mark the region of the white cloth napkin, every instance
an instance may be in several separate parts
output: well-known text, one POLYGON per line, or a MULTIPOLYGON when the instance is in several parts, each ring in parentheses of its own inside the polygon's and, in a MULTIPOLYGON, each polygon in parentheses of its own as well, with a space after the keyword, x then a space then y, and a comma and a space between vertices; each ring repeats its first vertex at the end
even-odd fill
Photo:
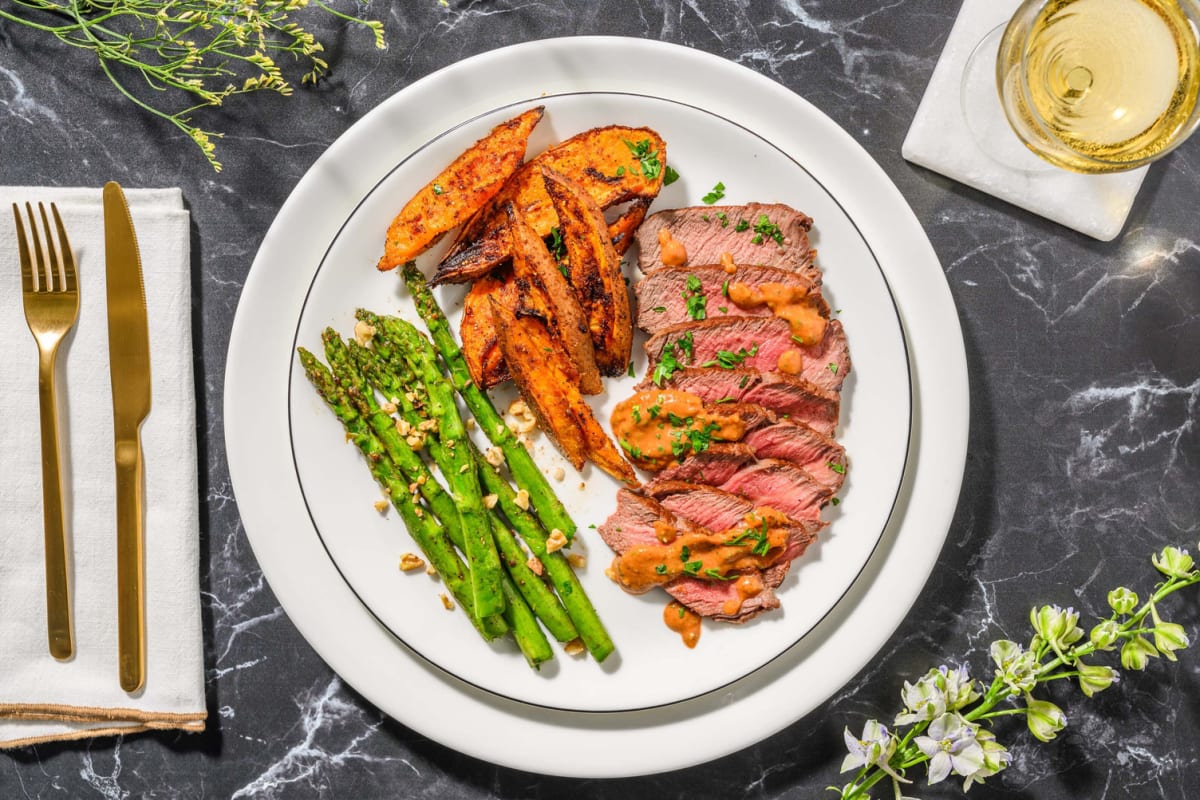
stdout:
POLYGON ((1120 234, 1148 168, 1101 175, 1083 175, 1050 166, 1026 149, 1005 121, 997 99, 993 114, 985 113, 982 103, 996 98, 994 72, 998 35, 987 39, 989 32, 1006 23, 1020 4, 1020 0, 964 0, 901 150, 905 159, 1097 239, 1108 242, 1120 234), (986 40, 976 57, 975 68, 966 73, 974 50, 986 40), (972 102, 964 111, 963 96, 972 102), (969 85, 964 87, 964 74, 969 74, 969 85))
POLYGON ((0 620, 0 747, 152 729, 202 730, 206 716, 198 576, 199 512, 190 300, 189 218, 178 189, 126 191, 142 257, 151 347, 152 409, 142 428, 145 469, 146 682, 140 691, 128 695, 119 685, 117 659, 114 456, 106 307, 105 252, 101 190, 0 187, 0 339, 6 347, 0 362, 0 620), (24 317, 12 202, 56 202, 76 257, 81 297, 80 318, 59 351, 59 398, 75 644, 75 656, 62 663, 50 656, 47 645, 36 345, 24 317))

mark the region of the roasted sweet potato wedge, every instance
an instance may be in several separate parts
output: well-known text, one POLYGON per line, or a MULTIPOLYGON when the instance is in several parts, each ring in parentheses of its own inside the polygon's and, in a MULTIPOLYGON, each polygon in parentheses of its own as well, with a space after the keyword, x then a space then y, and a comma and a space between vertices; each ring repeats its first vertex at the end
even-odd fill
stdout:
POLYGON ((586 192, 574 181, 544 165, 541 170, 547 191, 552 200, 567 254, 566 277, 580 303, 595 352, 595 362, 603 375, 616 376, 624 374, 629 362, 632 338, 632 326, 628 290, 623 277, 620 257, 613 246, 602 211, 586 192))
POLYGON ((585 394, 599 394, 603 388, 586 316, 575 294, 542 239, 522 218, 510 202, 505 209, 512 246, 512 273, 517 283, 519 296, 518 313, 541 317, 562 342, 564 350, 577 374, 577 387, 585 394))
POLYGON ((666 145, 658 134, 649 128, 607 126, 586 131, 544 151, 516 171, 497 196, 464 225, 449 252, 442 261, 431 283, 457 283, 469 281, 488 273, 506 258, 503 230, 503 203, 512 202, 530 227, 540 236, 546 236, 559 222, 541 176, 540 167, 545 166, 577 182, 602 210, 636 199, 653 200, 661 189, 666 163, 666 145))
POLYGON ((609 236, 618 255, 624 255, 635 241, 634 234, 645 218, 653 198, 642 198, 632 202, 624 213, 623 213, 608 226, 609 236))
POLYGON ((503 355, 518 389, 542 428, 576 469, 582 469, 585 460, 591 460, 611 475, 631 485, 638 484, 634 471, 602 429, 571 378, 568 358, 556 336, 536 316, 518 316, 491 298, 490 303, 503 355))
POLYGON ((475 282, 464 299, 463 314, 460 333, 462 350, 473 379, 477 385, 487 389, 509 380, 510 376, 499 346, 499 334, 496 328, 490 306, 492 297, 504 308, 512 310, 517 307, 518 299, 517 285, 509 269, 505 268, 475 282))
POLYGON ((543 116, 544 106, 538 106, 500 124, 464 152, 406 203, 389 227, 385 243, 385 251, 377 266, 380 271, 390 270, 414 258, 434 244, 448 231, 462 224, 495 197, 522 163, 530 133, 543 116))

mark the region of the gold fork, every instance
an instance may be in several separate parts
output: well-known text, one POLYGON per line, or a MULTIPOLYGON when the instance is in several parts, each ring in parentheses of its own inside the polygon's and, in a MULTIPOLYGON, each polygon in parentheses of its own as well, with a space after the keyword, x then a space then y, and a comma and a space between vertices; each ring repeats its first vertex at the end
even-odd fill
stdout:
POLYGON ((48 634, 50 652, 57 659, 69 659, 74 651, 71 612, 64 505, 60 459, 56 373, 56 360, 59 346, 79 315, 79 295, 75 262, 63 223, 54 203, 50 204, 57 232, 57 250, 44 204, 38 204, 45 241, 44 249, 32 207, 27 201, 25 208, 28 219, 28 237, 17 203, 12 204, 19 250, 24 308, 27 322, 39 348, 39 383, 48 634))

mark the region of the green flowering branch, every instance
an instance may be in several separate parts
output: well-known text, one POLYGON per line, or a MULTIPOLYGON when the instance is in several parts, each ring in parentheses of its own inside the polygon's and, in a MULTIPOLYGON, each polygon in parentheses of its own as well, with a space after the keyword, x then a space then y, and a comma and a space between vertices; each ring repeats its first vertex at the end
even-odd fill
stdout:
POLYGON ((195 143, 215 170, 221 170, 213 140, 223 135, 197 126, 191 116, 200 109, 222 105, 230 97, 264 90, 290 96, 292 88, 275 59, 287 55, 307 63, 300 83, 315 83, 330 70, 322 56, 323 46, 293 17, 311 5, 339 20, 367 27, 373 34, 377 48, 385 48, 382 23, 341 13, 320 0, 15 0, 0 7, 0 18, 48 34, 67 44, 94 52, 102 72, 120 93, 142 109, 175 125, 195 143), (139 76, 147 91, 128 82, 139 76))
POLYGON ((929 785, 937 783, 953 774, 964 778, 964 791, 1005 769, 1012 756, 984 724, 1004 716, 1023 715, 1033 736, 1048 743, 1068 724, 1062 710, 1052 702, 1033 696, 1038 685, 1073 679, 1088 698, 1105 689, 1120 679, 1115 667, 1087 662, 1099 653, 1120 649, 1119 662, 1125 670, 1144 670, 1152 657, 1176 660, 1175 652, 1190 644, 1182 625, 1163 620, 1159 603, 1178 590, 1200 583, 1200 573, 1187 551, 1168 546, 1150 560, 1165 579, 1156 584, 1150 599, 1139 605, 1138 595, 1124 586, 1107 593, 1112 614, 1095 625, 1085 637, 1077 611, 1051 606, 1031 609, 1030 620, 1034 633, 1027 648, 1006 639, 991 643, 990 654, 995 667, 993 681, 986 687, 969 677, 966 669, 934 668, 914 684, 905 682, 902 694, 904 710, 893 723, 904 732, 891 731, 876 720, 868 720, 859 738, 844 730, 848 754, 842 763, 842 773, 858 768, 853 780, 842 787, 828 787, 846 800, 866 800, 872 787, 889 780, 895 800, 915 800, 903 793, 912 782, 909 772, 924 765, 929 785))

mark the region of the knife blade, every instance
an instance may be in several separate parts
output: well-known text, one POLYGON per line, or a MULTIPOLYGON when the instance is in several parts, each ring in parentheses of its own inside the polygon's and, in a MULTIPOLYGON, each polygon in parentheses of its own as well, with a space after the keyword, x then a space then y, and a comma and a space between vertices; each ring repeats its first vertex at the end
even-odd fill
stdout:
POLYGON ((145 643, 143 467, 140 428, 151 408, 151 383, 148 320, 139 250, 129 209, 120 185, 110 181, 103 188, 109 352, 113 410, 117 524, 117 593, 119 672, 120 684, 126 692, 136 692, 145 682, 145 643))

